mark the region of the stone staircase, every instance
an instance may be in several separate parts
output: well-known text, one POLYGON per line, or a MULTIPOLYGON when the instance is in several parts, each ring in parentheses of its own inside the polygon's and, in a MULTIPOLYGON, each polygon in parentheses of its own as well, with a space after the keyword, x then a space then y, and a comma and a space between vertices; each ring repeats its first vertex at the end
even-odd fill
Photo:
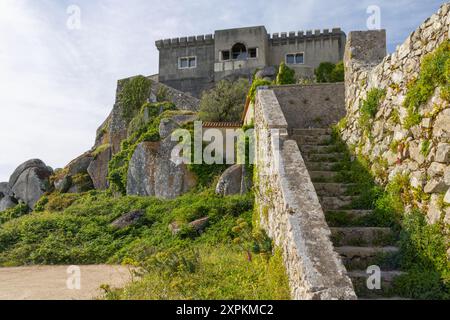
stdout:
POLYGON ((397 271, 396 260, 399 250, 395 245, 398 236, 389 228, 379 227, 364 222, 371 219, 365 219, 371 215, 373 211, 354 207, 354 200, 358 198, 357 185, 349 181, 345 181, 346 174, 340 170, 342 161, 349 160, 347 154, 341 151, 332 141, 331 129, 294 129, 292 137, 298 144, 314 185, 332 233, 332 240, 336 251, 341 257, 355 288, 356 293, 360 299, 401 299, 391 293, 393 280, 402 273, 397 271), (375 264, 381 268, 381 290, 369 290, 366 283, 369 276, 367 268, 375 264))

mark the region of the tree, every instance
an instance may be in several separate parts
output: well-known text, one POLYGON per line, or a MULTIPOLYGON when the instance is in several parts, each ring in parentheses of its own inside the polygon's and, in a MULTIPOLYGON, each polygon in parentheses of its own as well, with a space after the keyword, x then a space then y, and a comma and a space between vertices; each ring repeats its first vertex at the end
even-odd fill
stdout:
POLYGON ((332 82, 344 82, 345 80, 345 71, 344 64, 342 61, 337 64, 336 65, 332 72, 332 82))
POLYGON ((220 81, 215 88, 203 94, 201 99, 199 116, 201 120, 206 121, 229 122, 238 121, 240 120, 244 109, 246 98, 249 88, 249 84, 247 80, 243 79, 240 79, 234 82, 225 80, 220 81))
POLYGON ((319 65, 319 66, 315 71, 315 73, 316 79, 318 83, 328 83, 343 82, 345 77, 344 70, 344 66, 343 62, 338 62, 340 63, 336 64, 329 62, 324 62, 319 65))
POLYGON ((280 65, 279 70, 276 81, 277 86, 278 85, 283 85, 294 84, 296 83, 295 72, 294 70, 290 68, 283 62, 280 65))

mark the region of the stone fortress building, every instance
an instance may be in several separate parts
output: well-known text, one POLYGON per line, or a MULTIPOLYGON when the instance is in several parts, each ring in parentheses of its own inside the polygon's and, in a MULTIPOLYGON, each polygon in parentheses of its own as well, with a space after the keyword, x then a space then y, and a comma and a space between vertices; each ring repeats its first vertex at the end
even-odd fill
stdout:
POLYGON ((251 27, 221 30, 215 31, 214 35, 205 35, 168 39, 156 41, 156 46, 159 51, 159 81, 164 84, 197 97, 201 95, 202 91, 210 88, 217 82, 223 79, 235 79, 241 77, 250 78, 256 70, 279 65, 283 61, 290 67, 296 71, 297 76, 308 78, 313 76, 314 70, 322 62, 331 62, 336 63, 343 60, 346 38, 345 34, 339 27, 330 30, 301 31, 269 35, 264 26, 251 27))

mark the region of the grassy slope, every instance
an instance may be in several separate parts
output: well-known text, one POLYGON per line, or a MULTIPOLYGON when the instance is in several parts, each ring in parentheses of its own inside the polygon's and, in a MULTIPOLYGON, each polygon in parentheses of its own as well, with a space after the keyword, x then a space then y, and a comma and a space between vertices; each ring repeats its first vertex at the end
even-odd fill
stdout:
POLYGON ((78 264, 123 263, 141 267, 143 279, 125 289, 112 291, 106 288, 108 298, 141 299, 169 299, 186 298, 209 299, 289 299, 289 292, 287 280, 279 251, 271 256, 253 254, 253 260, 249 262, 245 251, 232 240, 238 236, 233 229, 239 221, 245 221, 250 227, 253 207, 253 198, 251 194, 244 196, 218 197, 210 190, 185 195, 174 200, 159 200, 155 198, 126 196, 114 198, 110 193, 93 191, 80 195, 65 195, 53 194, 43 198, 38 206, 39 211, 19 217, 21 212, 8 211, 0 216, 0 266, 10 266, 36 264, 78 264), (210 225, 201 236, 185 227, 179 235, 173 236, 167 225, 175 220, 183 224, 206 216, 210 217, 210 225), (145 217, 136 225, 119 231, 110 226, 111 222, 122 215, 133 210, 145 210, 145 217))

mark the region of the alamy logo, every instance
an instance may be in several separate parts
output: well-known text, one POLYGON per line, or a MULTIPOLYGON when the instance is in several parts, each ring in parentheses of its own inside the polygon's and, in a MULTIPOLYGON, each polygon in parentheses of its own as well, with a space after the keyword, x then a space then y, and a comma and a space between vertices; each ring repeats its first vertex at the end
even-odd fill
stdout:
POLYGON ((69 16, 67 20, 66 25, 69 30, 80 30, 81 28, 81 9, 79 6, 75 5, 70 5, 67 9, 67 13, 69 16))
POLYGON ((67 268, 67 273, 69 276, 66 281, 66 285, 69 290, 81 290, 81 268, 78 266, 71 266, 67 268))
POLYGON ((367 280, 367 288, 370 290, 381 290, 381 270, 379 266, 374 265, 369 267, 368 266, 367 273, 369 276, 367 280))
POLYGON ((367 14, 369 14, 369 16, 367 20, 367 28, 370 30, 380 30, 381 28, 381 10, 379 6, 375 5, 372 5, 367 8, 367 14))

